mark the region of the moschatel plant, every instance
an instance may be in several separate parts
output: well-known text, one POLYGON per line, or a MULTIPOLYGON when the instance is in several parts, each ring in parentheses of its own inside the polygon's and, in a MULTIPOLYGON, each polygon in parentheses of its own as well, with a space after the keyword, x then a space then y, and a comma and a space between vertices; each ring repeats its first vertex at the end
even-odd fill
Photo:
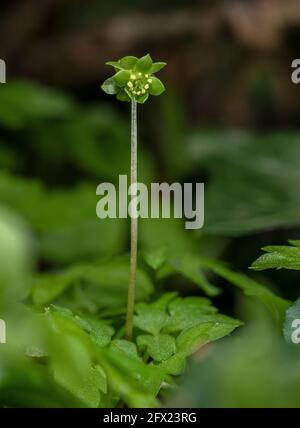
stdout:
MULTIPOLYGON (((103 91, 110 95, 116 95, 118 100, 131 103, 131 185, 132 191, 131 196, 131 201, 136 197, 136 190, 132 189, 137 182, 137 104, 144 104, 150 95, 159 96, 165 91, 164 85, 154 74, 166 66, 166 62, 158 62, 154 63, 150 55, 148 54, 139 59, 134 56, 127 56, 117 61, 110 61, 105 64, 113 67, 115 71, 114 75, 106 80, 102 86, 103 91)), ((128 292, 128 302, 126 322, 126 339, 132 340, 135 291, 137 264, 138 226, 138 218, 131 212, 131 240, 130 263, 130 274, 128 292)))

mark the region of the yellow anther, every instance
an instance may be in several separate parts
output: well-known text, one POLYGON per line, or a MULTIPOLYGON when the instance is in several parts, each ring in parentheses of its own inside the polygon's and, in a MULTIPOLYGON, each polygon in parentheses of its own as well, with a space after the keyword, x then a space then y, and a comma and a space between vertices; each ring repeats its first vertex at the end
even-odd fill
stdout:
POLYGON ((127 84, 129 88, 132 88, 133 86, 132 82, 129 81, 127 84))
POLYGON ((148 83, 152 83, 152 79, 148 79, 148 83))
POLYGON ((149 89, 149 84, 146 84, 144 87, 145 90, 149 89))
POLYGON ((136 80, 136 75, 135 74, 131 74, 130 79, 132 80, 136 80))
POLYGON ((139 71, 138 76, 141 77, 142 75, 141 71, 140 73, 139 71))
POLYGON ((148 79, 149 78, 149 74, 145 74, 145 78, 148 79))

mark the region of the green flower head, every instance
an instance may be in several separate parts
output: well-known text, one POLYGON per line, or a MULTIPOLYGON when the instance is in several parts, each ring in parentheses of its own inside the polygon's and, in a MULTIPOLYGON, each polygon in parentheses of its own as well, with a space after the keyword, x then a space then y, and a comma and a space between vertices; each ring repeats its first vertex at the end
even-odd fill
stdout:
POLYGON ((139 59, 133 56, 127 56, 117 61, 112 61, 105 63, 113 67, 114 67, 116 73, 105 81, 102 86, 103 91, 110 95, 116 95, 120 101, 135 101, 141 104, 145 103, 149 96, 150 95, 158 96, 164 92, 165 88, 162 82, 156 77, 153 75, 166 66, 166 63, 162 62, 153 63, 151 56, 149 54, 139 59))

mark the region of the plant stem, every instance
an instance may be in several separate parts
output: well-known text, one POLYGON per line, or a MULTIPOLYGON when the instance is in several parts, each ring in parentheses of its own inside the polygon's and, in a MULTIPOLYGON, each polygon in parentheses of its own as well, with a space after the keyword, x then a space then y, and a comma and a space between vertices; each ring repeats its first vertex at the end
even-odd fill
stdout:
MULTIPOLYGON (((127 340, 132 340, 133 322, 134 311, 135 291, 136 282, 137 260, 138 227, 138 220, 135 216, 131 217, 131 239, 130 262, 130 273, 128 291, 128 295, 127 314, 125 330, 127 340)), ((134 100, 131 103, 131 185, 137 183, 137 104, 134 100)), ((131 197, 131 201, 136 197, 133 191, 131 197)))

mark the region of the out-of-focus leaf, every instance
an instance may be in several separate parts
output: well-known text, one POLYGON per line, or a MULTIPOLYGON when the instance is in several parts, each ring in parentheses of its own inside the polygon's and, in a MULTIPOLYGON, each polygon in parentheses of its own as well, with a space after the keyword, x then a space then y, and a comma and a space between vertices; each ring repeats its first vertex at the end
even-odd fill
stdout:
POLYGON ((64 117, 74 110, 74 104, 69 98, 51 89, 51 91, 35 83, 25 82, 10 82, 10 85, 1 85, 0 98, 0 122, 6 126, 13 129, 25 126, 28 121, 36 119, 44 119, 64 117))
MULTIPOLYGON (((36 275, 33 282, 33 300, 38 306, 48 304, 59 298, 67 307, 70 302, 75 302, 76 309, 84 309, 90 312, 96 312, 101 308, 125 306, 127 299, 127 292, 129 272, 129 264, 127 258, 121 258, 101 262, 97 264, 77 265, 59 273, 36 275)), ((151 281, 147 274, 142 270, 138 268, 137 277, 137 301, 147 299, 153 291, 153 286, 151 281)))
POLYGON ((144 255, 145 260, 148 265, 155 270, 159 269, 162 266, 166 260, 166 252, 165 248, 158 248, 151 251, 147 251, 144 255))
POLYGON ((123 247, 126 231, 125 227, 126 221, 119 219, 98 219, 95 212, 97 199, 93 185, 83 184, 71 190, 66 191, 48 192, 39 181, 29 180, 13 177, 7 174, 1 174, 0 185, 0 197, 3 204, 13 209, 25 218, 39 234, 40 238, 39 248, 43 257, 55 263, 68 263, 90 257, 95 257, 105 253, 105 255, 114 254, 123 247))
POLYGON ((47 310, 44 316, 49 326, 49 336, 47 342, 47 349, 50 361, 50 365, 55 381, 83 402, 88 407, 98 407, 100 404, 100 390, 105 389, 105 379, 103 374, 93 363, 93 359, 92 342, 89 342, 89 335, 83 331, 74 318, 73 319, 67 311, 53 309, 47 310))
POLYGON ((289 301, 277 296, 269 289, 253 279, 241 273, 236 272, 228 268, 222 263, 215 261, 201 258, 201 265, 205 268, 209 268, 219 276, 223 278, 233 285, 241 289, 245 294, 247 296, 255 297, 267 306, 278 325, 281 326, 283 322, 286 310, 290 303, 289 301))
POLYGON ((180 256, 176 257, 177 256, 171 257, 168 261, 169 263, 174 270, 182 275, 196 284, 209 296, 215 296, 220 293, 220 289, 215 286, 208 281, 203 273, 198 257, 190 254, 186 255, 181 254, 180 256))
POLYGON ((195 133, 191 135, 187 144, 188 155, 195 168, 200 168, 210 174, 210 179, 206 187, 205 199, 206 221, 203 230, 208 233, 232 236, 266 230, 299 224, 300 198, 297 189, 300 178, 299 164, 300 160, 300 154, 299 133, 279 133, 258 135, 245 132, 227 132, 195 133))
POLYGON ((32 262, 32 245, 28 231, 23 223, 11 212, 0 206, 0 308, 2 312, 7 309, 9 305, 13 302, 21 301, 26 295, 28 291, 26 280, 29 274, 32 262))
POLYGON ((60 408, 83 407, 85 404, 63 388, 56 384, 48 367, 34 363, 34 362, 26 357, 5 348, 1 350, 0 363, 1 378, 0 381, 0 401, 2 407, 29 408, 60 408))
POLYGON ((187 407, 206 408, 298 408, 300 404, 299 386, 300 378, 299 346, 288 346, 282 338, 280 332, 264 322, 257 323, 253 318, 251 325, 229 339, 220 343, 216 343, 207 357, 193 363, 184 384, 173 399, 167 403, 167 407, 177 407, 182 405, 182 399, 187 407))
POLYGON ((152 407, 158 404, 155 398, 160 388, 164 377, 164 373, 160 368, 152 366, 148 366, 140 360, 137 359, 136 356, 128 355, 124 352, 122 354, 122 358, 120 358, 120 350, 114 348, 101 351, 101 360, 108 377, 109 386, 125 401, 128 406, 133 407, 152 407))

